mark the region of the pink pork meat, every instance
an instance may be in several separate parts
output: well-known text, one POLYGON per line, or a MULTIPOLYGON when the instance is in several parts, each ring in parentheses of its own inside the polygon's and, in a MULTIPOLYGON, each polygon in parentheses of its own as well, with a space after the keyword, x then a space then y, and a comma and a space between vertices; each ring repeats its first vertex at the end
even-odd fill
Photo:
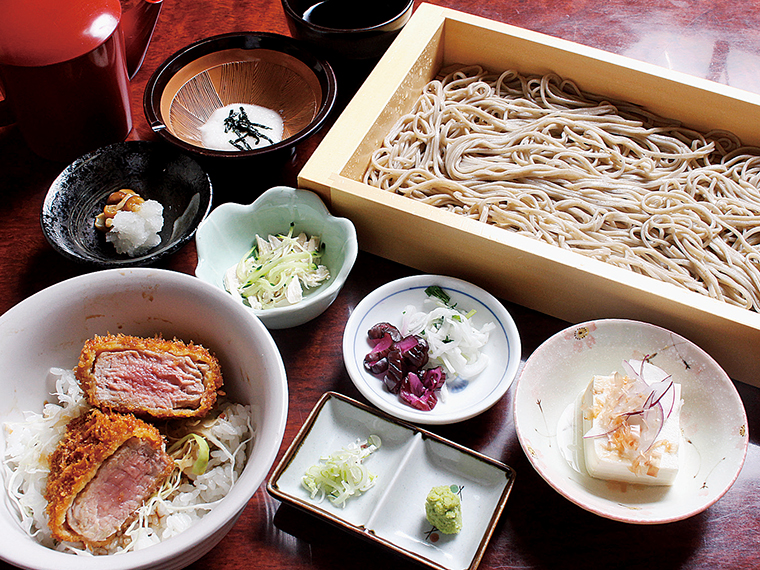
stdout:
POLYGON ((109 335, 88 340, 83 348, 75 374, 91 405, 99 408, 160 418, 204 416, 213 406, 216 400, 217 392, 222 385, 222 377, 218 360, 203 347, 176 340, 168 341, 161 338, 144 338, 121 335, 109 335))

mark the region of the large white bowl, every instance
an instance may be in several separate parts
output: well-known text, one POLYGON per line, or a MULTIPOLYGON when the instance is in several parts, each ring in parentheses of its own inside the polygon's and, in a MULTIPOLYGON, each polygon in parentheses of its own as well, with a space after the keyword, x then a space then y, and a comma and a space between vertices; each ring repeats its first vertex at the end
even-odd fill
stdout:
POLYGON ((290 328, 303 324, 317 317, 331 305, 341 290, 355 262, 358 252, 358 245, 355 228, 350 220, 332 216, 317 194, 309 191, 285 187, 274 187, 264 192, 251 204, 225 203, 217 207, 199 227, 196 234, 198 262, 195 276, 224 290, 223 278, 226 271, 238 262, 251 248, 257 234, 263 238, 271 234, 287 233, 292 222, 295 236, 302 231, 310 236, 319 235, 325 247, 321 262, 329 269, 330 278, 315 288, 305 291, 303 300, 294 305, 258 310, 247 307, 248 311, 259 318, 270 329, 290 328))
MULTIPOLYGON (((285 370, 279 351, 266 328, 249 314, 228 295, 192 276, 160 269, 112 269, 93 273, 61 282, 30 297, 8 311, 0 319, 0 423, 21 420, 26 409, 40 413, 54 388, 46 382, 50 367, 74 368, 85 340, 96 334, 119 333, 180 339, 203 344, 219 358, 224 378, 224 389, 234 401, 252 405, 256 434, 241 476, 224 499, 198 523, 177 536, 140 551, 108 556, 84 557, 58 552, 39 545, 22 530, 5 497, 0 503, 0 559, 23 568, 46 570, 67 570, 179 569, 203 556, 224 537, 267 475, 281 444, 287 416, 288 391, 285 370)), ((5 452, 5 430, 0 430, 0 453, 5 452)))
POLYGON ((559 493, 580 507, 604 517, 629 523, 648 524, 672 522, 692 516, 706 509, 725 494, 737 478, 745 460, 749 439, 746 414, 739 395, 729 377, 709 355, 690 341, 661 327, 637 321, 610 319, 587 322, 571 326, 548 339, 531 355, 516 383, 514 401, 514 421, 519 441, 529 460, 541 476, 559 493), (622 364, 623 359, 645 359, 670 374, 674 382, 681 384, 683 405, 681 415, 682 440, 681 444, 682 462, 673 486, 661 487, 605 481, 588 476, 578 454, 580 447, 568 421, 573 403, 595 374, 608 375, 616 371, 623 373, 622 364))

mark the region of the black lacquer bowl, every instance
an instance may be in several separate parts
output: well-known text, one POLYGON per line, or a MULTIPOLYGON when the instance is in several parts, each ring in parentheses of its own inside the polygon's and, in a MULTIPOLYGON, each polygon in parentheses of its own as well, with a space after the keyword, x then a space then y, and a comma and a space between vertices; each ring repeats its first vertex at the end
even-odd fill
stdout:
POLYGON ((128 141, 100 148, 79 158, 63 170, 52 184, 45 199, 41 213, 41 224, 44 235, 55 250, 69 259, 102 268, 108 268, 150 265, 178 250, 192 238, 199 224, 210 212, 212 201, 212 185, 206 172, 191 158, 162 143, 142 141, 128 141), (106 241, 105 234, 94 227, 95 217, 102 212, 109 194, 123 188, 129 188, 146 200, 156 200, 163 205, 164 224, 160 233, 161 243, 144 254, 134 257, 117 253, 113 244, 106 241))
POLYGON ((413 0, 378 0, 371 2, 356 2, 352 0, 281 0, 289 28, 293 36, 311 45, 334 65, 346 61, 355 62, 364 60, 375 61, 381 57, 411 17, 414 4, 413 0))

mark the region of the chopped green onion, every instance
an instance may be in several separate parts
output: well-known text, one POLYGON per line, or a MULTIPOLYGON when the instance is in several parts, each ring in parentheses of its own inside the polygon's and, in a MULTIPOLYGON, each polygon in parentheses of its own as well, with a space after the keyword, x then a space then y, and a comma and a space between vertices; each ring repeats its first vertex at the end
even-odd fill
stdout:
POLYGON ((258 310, 294 304, 302 300, 304 289, 315 288, 329 278, 329 272, 325 266, 319 263, 325 247, 318 236, 307 237, 303 232, 293 237, 294 226, 292 222, 288 234, 269 235, 266 240, 257 235, 250 251, 234 266, 227 271, 224 278, 224 286, 230 293, 240 296, 244 304, 258 310))
MULTIPOLYGON (((173 444, 166 453, 171 455, 182 449, 185 444, 192 439, 197 446, 196 459, 192 466, 192 473, 196 475, 200 475, 204 473, 207 467, 209 460, 209 445, 205 438, 195 433, 190 433, 185 436, 173 444)), ((192 453, 192 444, 179 460, 184 465, 192 453)))
POLYGON ((320 462, 308 468, 302 478, 302 484, 310 493, 312 499, 317 498, 320 502, 326 497, 336 506, 345 507, 346 500, 353 496, 357 496, 371 488, 375 484, 376 476, 368 471, 362 462, 381 446, 381 439, 376 435, 370 435, 366 441, 357 440, 346 446, 341 450, 320 458, 320 462))

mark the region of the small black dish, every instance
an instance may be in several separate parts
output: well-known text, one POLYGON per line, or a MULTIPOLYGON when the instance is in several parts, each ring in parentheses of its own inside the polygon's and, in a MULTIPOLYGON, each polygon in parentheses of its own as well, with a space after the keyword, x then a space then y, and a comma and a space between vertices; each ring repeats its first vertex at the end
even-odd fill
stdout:
POLYGON ((46 196, 41 213, 41 224, 44 235, 54 249, 68 259, 102 268, 110 268, 149 265, 178 250, 193 237, 198 226, 211 210, 212 198, 212 185, 206 172, 191 158, 163 144, 145 141, 129 141, 100 148, 79 158, 63 170, 52 184, 46 196), (109 194, 123 188, 132 189, 146 200, 154 199, 163 205, 164 224, 160 233, 161 243, 144 254, 136 257, 117 253, 114 245, 106 241, 105 235, 94 227, 95 217, 102 212, 109 194))
POLYGON ((364 60, 378 60, 384 53, 413 14, 414 0, 379 0, 371 2, 358 2, 354 0, 281 0, 282 5, 291 34, 295 37, 311 45, 323 55, 334 65, 339 64, 341 60, 353 61, 364 60))

